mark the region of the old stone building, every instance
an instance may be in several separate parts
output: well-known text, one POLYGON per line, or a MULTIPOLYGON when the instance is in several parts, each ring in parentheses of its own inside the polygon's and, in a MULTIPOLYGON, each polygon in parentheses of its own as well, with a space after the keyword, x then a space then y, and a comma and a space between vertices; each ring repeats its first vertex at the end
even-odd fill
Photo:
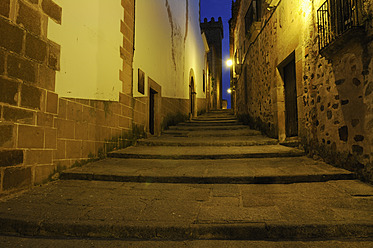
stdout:
POLYGON ((201 28, 202 34, 207 44, 208 49, 207 58, 207 64, 209 69, 207 73, 207 77, 208 83, 207 91, 208 109, 222 109, 222 39, 224 38, 223 31, 223 25, 221 17, 219 17, 217 22, 213 17, 209 22, 206 17, 201 24, 201 28))
POLYGON ((164 126, 206 109, 206 96, 203 87, 204 56, 205 52, 199 22, 199 0, 143 0, 139 1, 129 0, 114 1, 92 0, 67 1, 59 0, 0 0, 0 183, 0 193, 41 183, 58 171, 84 160, 101 156, 108 151, 129 145, 133 139, 146 133, 157 135, 164 126))
POLYGON ((251 125, 278 139, 282 142, 293 142, 299 141, 310 155, 319 156, 329 162, 357 172, 364 179, 373 181, 373 152, 371 148, 373 143, 373 62, 372 58, 373 52, 373 2, 368 0, 340 0, 236 0, 233 5, 230 25, 231 55, 235 62, 232 71, 231 87, 235 89, 236 98, 234 107, 237 114, 251 125))

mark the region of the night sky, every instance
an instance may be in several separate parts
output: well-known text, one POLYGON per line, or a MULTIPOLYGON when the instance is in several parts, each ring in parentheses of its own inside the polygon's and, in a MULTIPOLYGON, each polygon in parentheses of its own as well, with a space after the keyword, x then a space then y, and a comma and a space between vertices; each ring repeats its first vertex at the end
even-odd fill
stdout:
POLYGON ((231 17, 231 8, 232 0, 201 0, 201 21, 203 22, 204 18, 207 18, 209 22, 213 16, 217 22, 218 17, 222 17, 224 27, 223 52, 222 58, 223 60, 223 99, 226 99, 228 102, 228 108, 230 108, 230 96, 227 92, 227 90, 230 86, 230 74, 229 68, 226 67, 225 62, 229 57, 229 26, 228 22, 231 17))

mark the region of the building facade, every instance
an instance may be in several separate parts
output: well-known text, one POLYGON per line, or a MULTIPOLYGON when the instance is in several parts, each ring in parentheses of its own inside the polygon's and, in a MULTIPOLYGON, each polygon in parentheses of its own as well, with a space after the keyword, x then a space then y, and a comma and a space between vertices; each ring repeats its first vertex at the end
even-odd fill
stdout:
POLYGON ((203 88, 204 55, 205 51, 199 24, 199 0, 140 0, 118 0, 114 1, 94 0, 65 1, 61 0, 0 0, 0 165, 1 193, 42 183, 55 173, 87 159, 99 157, 111 150, 120 148, 130 144, 132 139, 143 133, 158 135, 168 123, 206 109, 206 98, 203 88))
POLYGON ((234 64, 231 74, 231 84, 236 97, 233 101, 235 111, 244 121, 283 142, 299 141, 309 154, 324 158, 328 162, 355 171, 365 180, 373 181, 373 135, 373 96, 372 92, 373 84, 373 42, 373 2, 366 0, 313 0, 236 0, 233 5, 230 23, 230 49, 234 64))

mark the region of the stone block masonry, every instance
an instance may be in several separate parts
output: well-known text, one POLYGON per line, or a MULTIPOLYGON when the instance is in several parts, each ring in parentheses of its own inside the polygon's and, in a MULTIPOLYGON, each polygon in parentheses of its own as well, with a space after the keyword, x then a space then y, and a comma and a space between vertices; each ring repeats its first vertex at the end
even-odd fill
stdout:
POLYGON ((60 70, 60 46, 47 38, 47 30, 48 18, 62 25, 63 11, 61 7, 52 0, 0 0, 0 141, 0 193, 9 192, 41 183, 60 168, 69 167, 78 161, 98 156, 115 138, 131 130, 133 124, 145 126, 147 116, 144 112, 147 107, 135 104, 131 92, 132 76, 134 5, 134 0, 122 0, 122 6, 126 7, 122 29, 117 31, 123 33, 123 69, 118 76, 122 80, 124 93, 120 93, 120 101, 116 102, 76 99, 64 99, 59 97, 55 90, 56 71, 60 70))
MULTIPOLYGON (((124 9, 124 14, 120 29, 118 33, 123 35, 123 44, 118 55, 123 61, 123 68, 118 73, 118 79, 122 81, 122 92, 118 92, 119 98, 118 102, 85 99, 62 98, 55 92, 56 78, 56 71, 60 70, 60 57, 63 52, 60 45, 48 39, 47 28, 48 18, 63 26, 63 9, 52 0, 0 0, 0 141, 0 194, 42 183, 54 173, 64 168, 68 168, 77 162, 91 158, 102 156, 107 150, 111 150, 120 145, 129 145, 129 140, 123 140, 123 136, 131 136, 134 128, 136 132, 148 131, 149 127, 149 98, 134 98, 132 94, 132 72, 134 32, 134 0, 122 0, 121 4, 124 9)), ((180 114, 188 116, 190 101, 186 99, 159 98, 158 125, 167 117, 180 114)))

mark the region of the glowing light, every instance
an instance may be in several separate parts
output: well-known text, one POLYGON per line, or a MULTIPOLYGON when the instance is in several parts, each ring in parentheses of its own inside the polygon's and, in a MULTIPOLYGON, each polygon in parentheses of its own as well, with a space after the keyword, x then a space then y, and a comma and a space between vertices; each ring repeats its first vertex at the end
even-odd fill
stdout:
POLYGON ((231 94, 232 92, 231 88, 230 87, 227 91, 228 94, 231 94))
POLYGON ((233 61, 230 59, 229 58, 226 62, 226 64, 229 68, 230 67, 233 65, 233 61))

